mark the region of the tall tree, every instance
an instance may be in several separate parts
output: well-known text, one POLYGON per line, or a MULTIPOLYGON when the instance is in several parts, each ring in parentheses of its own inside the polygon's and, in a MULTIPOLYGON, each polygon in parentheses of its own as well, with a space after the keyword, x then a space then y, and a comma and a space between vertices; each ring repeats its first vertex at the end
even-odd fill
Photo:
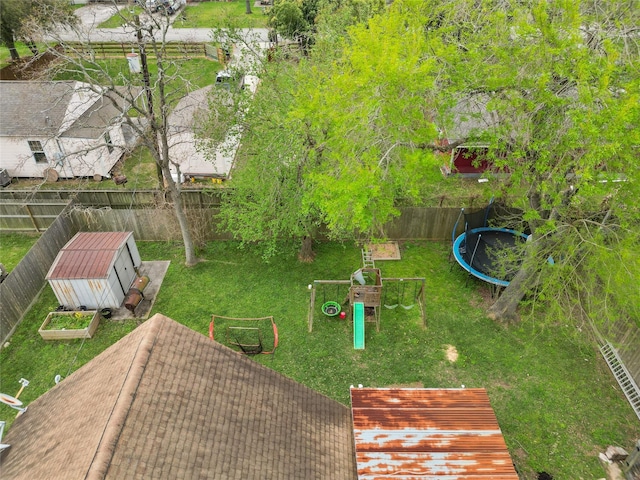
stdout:
POLYGON ((34 54, 38 53, 36 45, 30 32, 38 30, 43 34, 61 26, 75 25, 77 21, 69 2, 65 0, 3 0, 0 4, 0 43, 8 48, 12 59, 17 61, 20 57, 14 43, 18 40, 22 40, 27 44, 34 54))
MULTIPOLYGON (((347 27, 372 15, 375 8, 354 8, 351 2, 344 2, 342 7, 330 6, 331 10, 323 10, 318 28, 322 32, 319 39, 321 55, 316 59, 303 62, 298 66, 295 60, 281 58, 277 52, 271 52, 271 62, 252 62, 257 71, 249 72, 261 76, 261 82, 249 109, 240 97, 236 102, 224 101, 217 96, 211 102, 213 115, 204 135, 213 147, 222 144, 229 130, 238 124, 242 128, 243 140, 227 194, 220 213, 223 228, 247 244, 258 243, 265 257, 272 256, 283 238, 300 242, 299 257, 303 262, 313 260, 312 246, 324 216, 311 195, 311 174, 320 167, 323 145, 312 133, 312 122, 296 113, 296 105, 300 97, 306 97, 315 84, 307 80, 313 77, 313 69, 333 58, 338 44, 335 39, 344 33, 347 27), (299 70, 311 70, 303 74, 299 70)), ((328 233, 335 238, 344 238, 345 229, 341 225, 328 233)), ((224 37, 240 44, 244 40, 225 30, 224 37)))
POLYGON ((283 239, 301 241, 299 257, 303 262, 313 260, 312 242, 318 229, 319 216, 314 207, 305 203, 306 174, 311 167, 311 148, 305 139, 303 126, 288 117, 294 90, 293 79, 290 74, 293 67, 287 64, 276 64, 262 73, 262 84, 245 116, 233 115, 240 109, 235 101, 223 109, 225 102, 217 98, 212 103, 213 110, 217 113, 206 133, 209 140, 216 140, 215 145, 221 144, 230 127, 228 123, 219 121, 232 119, 238 125, 242 125, 243 145, 238 154, 234 171, 218 217, 221 222, 220 227, 232 233, 245 244, 258 244, 265 260, 275 254, 283 239))
MULTIPOLYGON (((46 47, 46 51, 57 58, 56 73, 82 81, 95 93, 102 95, 116 106, 124 104, 131 108, 122 110, 120 119, 134 131, 151 154, 161 175, 160 187, 166 190, 177 219, 185 248, 185 264, 190 267, 198 262, 181 193, 180 176, 180 162, 171 156, 168 119, 173 107, 193 86, 183 74, 185 66, 183 61, 170 58, 167 52, 167 33, 170 26, 166 17, 147 15, 143 24, 137 16, 123 16, 123 20, 136 36, 142 66, 140 74, 126 71, 126 60, 122 59, 123 71, 114 71, 91 50, 91 43, 85 32, 76 30, 74 36, 81 41, 79 48, 77 41, 67 41, 69 30, 64 37, 53 31, 49 36, 38 38, 46 47), (144 101, 139 100, 139 93, 141 89, 145 92, 144 101), (176 179, 172 173, 172 168, 178 173, 176 179), (154 74, 150 73, 152 63, 154 74)), ((29 33, 36 38, 38 29, 29 33)))
POLYGON ((331 229, 345 224, 367 232, 382 224, 394 213, 393 196, 400 189, 410 194, 419 169, 428 167, 430 153, 442 148, 438 133, 443 130, 451 144, 476 141, 488 144, 495 163, 512 171, 510 180, 499 189, 518 201, 533 233, 522 268, 490 311, 495 318, 512 319, 523 296, 544 286, 562 286, 552 279, 546 260, 551 256, 556 260, 555 272, 576 271, 590 238, 597 238, 601 248, 614 248, 613 229, 620 239, 631 233, 638 216, 637 206, 629 204, 626 193, 638 187, 637 155, 639 114, 638 47, 635 38, 638 11, 627 4, 530 1, 525 2, 460 0, 450 1, 394 1, 388 12, 350 30, 348 41, 330 70, 314 71, 312 92, 298 106, 299 116, 309 122, 312 137, 322 145, 322 166, 310 176, 314 198, 331 229), (468 125, 462 137, 445 133, 459 130, 461 122, 468 125), (611 183, 623 171, 631 182, 611 183))

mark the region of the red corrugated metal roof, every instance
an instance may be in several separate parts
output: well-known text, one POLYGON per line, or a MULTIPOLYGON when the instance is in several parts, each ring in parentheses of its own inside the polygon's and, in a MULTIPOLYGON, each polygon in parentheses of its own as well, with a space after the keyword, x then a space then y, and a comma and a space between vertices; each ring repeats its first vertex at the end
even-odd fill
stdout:
POLYGON ((61 249, 46 278, 59 280, 68 279, 99 279, 107 277, 111 267, 115 261, 119 249, 125 244, 132 232, 79 232, 61 249))
POLYGON ((485 389, 395 389, 351 388, 352 411, 358 475, 359 480, 390 479, 455 480, 519 480, 485 389))

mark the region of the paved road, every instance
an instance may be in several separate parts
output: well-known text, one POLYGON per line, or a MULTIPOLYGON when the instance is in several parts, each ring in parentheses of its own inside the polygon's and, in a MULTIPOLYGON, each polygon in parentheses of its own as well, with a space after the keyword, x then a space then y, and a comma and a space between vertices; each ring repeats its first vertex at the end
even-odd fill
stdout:
MULTIPOLYGON (((56 35, 57 39, 68 41, 99 42, 127 42, 136 38, 136 32, 131 26, 112 29, 101 29, 95 27, 114 15, 118 9, 127 8, 122 6, 91 4, 76 10, 76 15, 80 18, 81 26, 73 31, 68 30, 60 32, 56 35)), ((165 37, 166 41, 205 42, 212 41, 212 29, 204 28, 176 28, 169 26, 165 37)), ((248 43, 268 43, 268 29, 260 29, 241 29, 242 35, 248 43)), ((155 32, 154 35, 157 40, 161 40, 161 32, 155 32)), ((176 16, 168 17, 171 21, 175 20, 176 16)))

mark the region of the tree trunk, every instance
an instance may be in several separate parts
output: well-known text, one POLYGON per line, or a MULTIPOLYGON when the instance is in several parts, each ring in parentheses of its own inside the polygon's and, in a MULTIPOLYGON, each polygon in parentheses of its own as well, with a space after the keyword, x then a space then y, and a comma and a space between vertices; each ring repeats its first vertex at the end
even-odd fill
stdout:
POLYGON ((178 221, 182 236, 185 249, 185 265, 189 267, 194 265, 199 262, 196 256, 186 215, 180 192, 170 173, 169 166, 165 165, 163 168, 167 190, 169 191, 173 205, 174 210, 178 221))
POLYGON ((12 60, 17 62, 20 58, 20 57, 14 42, 11 38, 10 42, 5 40, 5 44, 7 48, 8 49, 12 60))
POLYGON ((530 289, 536 273, 535 264, 535 256, 536 246, 533 236, 527 240, 525 250, 523 263, 513 279, 494 303, 488 310, 488 317, 494 320, 508 323, 509 322, 518 322, 517 307, 524 296, 530 289))
POLYGON ((498 298, 488 310, 488 317, 497 321, 501 321, 506 323, 518 321, 517 308, 520 302, 526 293, 528 284, 533 276, 533 272, 529 269, 523 266, 517 273, 513 279, 498 298))
POLYGON ((246 8, 246 14, 252 14, 251 7, 251 0, 245 0, 246 8))
POLYGON ((313 250, 313 236, 307 235, 303 237, 301 248, 298 255, 298 259, 302 262, 309 263, 313 262, 315 257, 315 253, 313 250))

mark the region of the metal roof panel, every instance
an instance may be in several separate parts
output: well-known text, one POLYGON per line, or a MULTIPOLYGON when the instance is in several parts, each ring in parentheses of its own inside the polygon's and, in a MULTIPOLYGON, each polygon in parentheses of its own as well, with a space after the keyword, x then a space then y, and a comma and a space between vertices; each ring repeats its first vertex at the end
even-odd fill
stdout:
POLYGON ((60 251, 48 273, 46 279, 51 280, 84 279, 94 279, 107 278, 112 266, 115 262, 120 248, 126 243, 132 232, 80 232, 73 237, 60 251))
POLYGON ((441 480, 483 480, 487 479, 519 480, 485 389, 391 389, 351 388, 353 426, 358 474, 360 480, 414 478, 441 480))

